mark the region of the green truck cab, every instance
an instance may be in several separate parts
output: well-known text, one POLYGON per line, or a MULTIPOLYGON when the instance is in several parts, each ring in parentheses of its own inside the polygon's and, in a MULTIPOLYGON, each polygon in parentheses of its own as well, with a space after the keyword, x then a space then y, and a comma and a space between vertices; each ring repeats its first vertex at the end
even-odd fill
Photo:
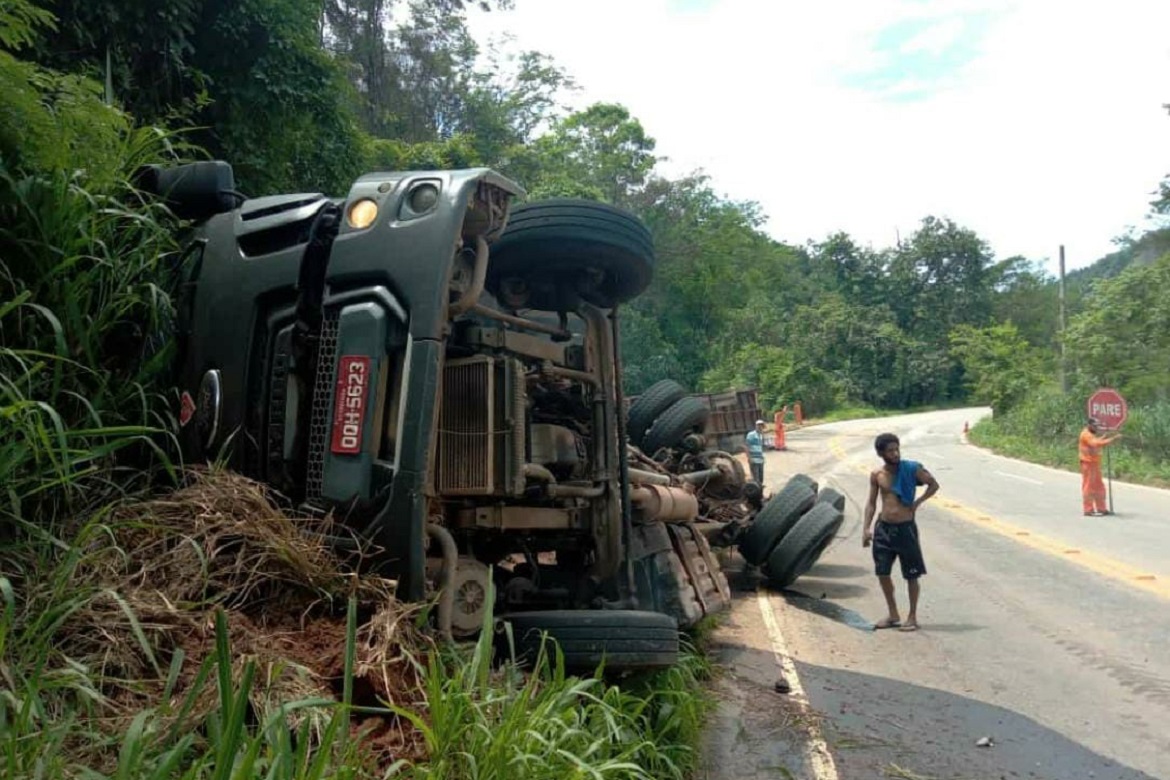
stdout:
POLYGON ((488 169, 371 173, 357 179, 342 199, 311 192, 247 199, 235 192, 231 167, 221 161, 143 171, 143 188, 162 196, 190 225, 178 283, 177 378, 182 445, 189 462, 225 458, 232 468, 270 485, 294 507, 341 521, 333 540, 340 549, 359 548, 393 579, 404 601, 438 597, 440 628, 470 637, 482 627, 489 598, 525 637, 546 630, 560 641, 570 664, 641 667, 672 663, 678 649, 678 630, 730 605, 730 592, 704 531, 703 512, 709 501, 737 501, 745 480, 733 458, 686 444, 700 428, 665 431, 662 441, 679 449, 669 468, 629 446, 622 410, 619 308, 647 288, 654 271, 653 243, 645 226, 631 213, 600 203, 564 199, 515 204, 524 191, 515 183, 488 169))

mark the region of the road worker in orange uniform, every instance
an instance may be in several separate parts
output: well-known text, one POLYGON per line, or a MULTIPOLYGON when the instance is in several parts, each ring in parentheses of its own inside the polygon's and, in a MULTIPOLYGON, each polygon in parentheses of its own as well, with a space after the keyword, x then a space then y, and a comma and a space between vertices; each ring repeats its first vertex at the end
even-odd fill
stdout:
POLYGON ((1110 514, 1107 508, 1106 491, 1101 472, 1101 448, 1108 446, 1122 436, 1119 432, 1105 438, 1100 435, 1100 422, 1095 418, 1090 417, 1079 437, 1079 457, 1082 476, 1083 515, 1096 517, 1110 514))

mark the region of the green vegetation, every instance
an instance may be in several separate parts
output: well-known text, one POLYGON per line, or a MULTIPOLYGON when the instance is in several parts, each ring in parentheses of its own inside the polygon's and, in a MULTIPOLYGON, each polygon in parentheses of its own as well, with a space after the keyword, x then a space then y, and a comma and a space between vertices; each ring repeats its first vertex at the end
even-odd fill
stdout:
POLYGON ((686 655, 676 667, 616 687, 597 677, 583 679, 566 676, 559 651, 537 659, 538 674, 523 674, 511 666, 493 674, 490 666, 491 642, 482 637, 471 655, 453 662, 432 656, 424 680, 429 706, 425 716, 395 706, 394 711, 410 721, 422 735, 430 758, 403 770, 401 777, 435 780, 451 778, 493 779, 563 777, 603 777, 653 780, 689 777, 695 763, 699 731, 708 706, 706 698, 696 692, 707 671, 706 662, 695 654, 686 655))
MULTIPOLYGON (((708 339, 691 332, 684 340, 666 338, 673 343, 702 345, 711 352, 695 363, 700 386, 707 391, 747 385, 759 388, 765 409, 801 400, 808 416, 820 417, 838 408, 856 406, 893 410, 989 399, 983 395, 995 387, 979 381, 980 373, 999 375, 987 362, 992 356, 1022 346, 1033 356, 1028 365, 1039 369, 1053 362, 1044 352, 1052 333, 1039 327, 1011 331, 1016 341, 1001 348, 997 342, 1006 335, 999 323, 1017 311, 1031 315, 1037 310, 1029 294, 1040 278, 1037 271, 1020 257, 996 261, 989 247, 971 231, 945 219, 925 218, 919 229, 898 247, 878 251, 861 247, 843 233, 801 249, 772 245, 772 266, 756 264, 742 273, 742 288, 690 294, 704 305, 721 307, 705 319, 718 325, 708 339)), ((685 288, 670 297, 672 308, 687 300, 685 288)), ((704 322, 700 314, 690 314, 685 323, 704 322)), ((665 333, 668 317, 654 318, 665 333)))
MULTIPOLYGON (((853 406, 837 408, 819 417, 806 420, 806 424, 819 424, 861 419, 879 418, 934 411, 951 408, 956 408, 965 404, 957 403, 955 404, 918 406, 905 409, 882 409, 866 406, 853 406)), ((791 411, 788 418, 791 419, 791 411)))
POLYGON ((206 474, 176 495, 144 505, 127 505, 78 529, 77 538, 9 548, 12 579, 0 577, 0 656, 6 684, 0 695, 0 758, 6 777, 219 780, 255 778, 495 778, 600 777, 645 780, 687 777, 695 762, 698 731, 709 702, 700 688, 708 666, 698 655, 687 655, 677 667, 616 686, 599 677, 566 676, 559 654, 541 655, 531 673, 509 664, 493 668, 490 630, 472 647, 435 647, 415 629, 414 612, 389 598, 389 582, 341 571, 310 527, 273 512, 256 486, 231 475, 206 474))
MULTIPOLYGON (((972 442, 1006 455, 1073 471, 1079 470, 1076 440, 1084 424, 1084 400, 1092 390, 1086 387, 1065 396, 1055 388, 1041 389, 1004 415, 982 421, 972 428, 970 436, 972 442)), ((1119 479, 1146 484, 1170 486, 1170 403, 1160 401, 1131 407, 1123 439, 1108 449, 1113 473, 1119 479)))
MULTIPOLYGON (((978 400, 1004 411, 1037 376, 1055 373, 1057 297, 1051 278, 1022 257, 999 259, 978 235, 951 220, 929 217, 897 247, 867 248, 841 233, 795 247, 771 240, 758 205, 721 196, 701 172, 670 179, 659 172, 655 139, 625 107, 601 102, 568 115, 558 108, 573 79, 543 53, 485 48, 467 31, 462 0, 418 4, 392 0, 181 0, 159 17, 145 0, 55 3, 56 33, 43 25, 13 39, 27 58, 19 67, 56 68, 63 80, 91 77, 89 94, 121 106, 139 123, 191 127, 187 140, 236 166, 240 189, 251 195, 312 189, 341 194, 359 170, 490 165, 519 180, 534 197, 575 196, 606 200, 638 212, 654 234, 659 267, 650 291, 625 309, 626 389, 632 394, 667 376, 703 392, 754 385, 767 411, 799 399, 810 416, 850 406, 898 409, 978 400), (1005 360, 1014 355, 1010 378, 999 380, 1005 360)), ((1109 261, 1112 270, 1163 246, 1143 237, 1109 261)), ((1070 283, 1073 311, 1089 299, 1088 273, 1070 283)), ((45 149, 69 149, 71 144, 52 142, 45 149)), ((480 3, 502 11, 508 2, 480 3)))
MULTIPOLYGON (((164 333, 172 311, 162 269, 174 258, 173 220, 158 207, 142 203, 129 181, 137 165, 176 157, 184 149, 170 134, 151 128, 135 128, 125 114, 102 103, 100 85, 81 77, 59 74, 0 50, 0 88, 17 99, 0 130, 0 370, 0 480, 6 488, 0 523, 35 522, 41 529, 146 486, 161 470, 169 471, 171 450, 161 433, 169 428, 164 381, 170 349, 164 333)), ((0 40, 19 53, 53 20, 26 2, 14 2, 0 12, 0 40)))
POLYGON ((1168 230, 1125 243, 1099 266, 1070 278, 1068 349, 1076 391, 1069 397, 1031 391, 1051 384, 1057 367, 1057 293, 1052 279, 1023 258, 998 259, 977 235, 952 221, 929 217, 896 248, 864 248, 842 233, 798 247, 771 240, 758 205, 721 196, 701 172, 673 179, 660 174, 652 134, 623 106, 600 103, 568 115, 558 107, 573 79, 544 54, 483 49, 466 29, 463 0, 418 3, 390 0, 55 0, 8 0, 0 5, 0 506, 0 763, 7 777, 113 778, 381 777, 388 767, 403 777, 686 777, 705 709, 698 655, 662 675, 621 684, 566 676, 554 657, 532 674, 486 670, 486 639, 464 656, 436 649, 414 629, 417 615, 389 600, 387 583, 346 569, 304 523, 277 514, 259 488, 233 477, 181 469, 173 443, 171 268, 178 262, 174 218, 132 185, 138 166, 212 156, 230 160, 247 195, 314 189, 341 195, 362 170, 493 166, 519 180, 533 196, 595 197, 636 211, 653 231, 660 265, 652 289, 625 310, 623 337, 630 393, 670 376, 707 392, 754 385, 769 410, 800 399, 809 417, 977 401, 995 405, 996 421, 975 429, 976 441, 1069 466, 1084 392, 1100 383, 1118 386, 1134 404, 1127 439, 1112 453, 1119 477, 1170 480, 1168 230))
POLYGON ((614 192, 577 178, 591 154, 625 187, 638 185, 591 144, 637 125, 617 106, 557 121, 543 148, 530 134, 552 116, 553 94, 570 81, 538 53, 523 53, 508 67, 479 71, 458 2, 412 5, 402 26, 389 25, 390 1, 317 4, 300 0, 140 2, 53 3, 52 15, 29 0, 0 5, 0 271, 0 485, 0 763, 5 777, 108 778, 531 777, 683 778, 692 766, 706 701, 701 684, 706 662, 694 654, 670 671, 620 684, 568 676, 554 656, 528 674, 509 666, 487 672, 488 638, 466 652, 435 646, 415 628, 419 614, 391 599, 391 583, 348 569, 324 542, 322 524, 277 513, 261 488, 232 475, 181 468, 173 442, 171 269, 179 261, 175 219, 132 185, 138 166, 216 155, 230 159, 249 194, 317 188, 337 194, 363 169, 465 166, 490 162, 512 170, 544 171, 546 155, 564 156, 562 168, 547 167, 547 190, 580 185, 592 194, 614 192), (388 65, 381 73, 354 71, 360 63, 388 65))
POLYGON ((1149 247, 1165 247, 1166 236, 1154 234, 1145 238, 1128 266, 1118 271, 1111 256, 1104 265, 1112 273, 1095 279, 1070 321, 1065 337, 1072 388, 1068 396, 1056 391, 1051 373, 1045 372, 1034 352, 1020 346, 1018 335, 1006 324, 984 344, 972 342, 967 345, 973 359, 973 377, 987 384, 982 397, 1007 399, 994 419, 973 430, 973 439, 1002 453, 1073 470, 1078 469, 1075 440, 1084 422, 1086 400, 1096 387, 1109 386, 1119 389, 1129 402, 1130 413, 1122 441, 1109 449, 1114 473, 1119 478, 1151 484, 1170 484, 1170 301, 1170 254, 1139 262, 1149 247))

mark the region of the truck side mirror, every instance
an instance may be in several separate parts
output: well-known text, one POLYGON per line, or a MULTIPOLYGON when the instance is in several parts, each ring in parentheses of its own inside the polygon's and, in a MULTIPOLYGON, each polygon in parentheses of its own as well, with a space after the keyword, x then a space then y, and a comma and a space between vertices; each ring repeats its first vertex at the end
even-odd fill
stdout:
POLYGON ((140 189, 162 198, 179 218, 199 221, 207 219, 217 214, 229 212, 235 207, 240 196, 235 191, 234 173, 230 165, 222 161, 200 161, 169 168, 158 165, 141 166, 134 174, 133 181, 140 189))

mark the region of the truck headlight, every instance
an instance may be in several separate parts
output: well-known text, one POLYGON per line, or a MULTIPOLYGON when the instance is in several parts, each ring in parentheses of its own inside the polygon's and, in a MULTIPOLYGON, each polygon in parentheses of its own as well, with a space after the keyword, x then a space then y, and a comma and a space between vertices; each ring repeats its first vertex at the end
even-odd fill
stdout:
POLYGON ((424 183, 414 188, 410 194, 409 203, 411 210, 418 214, 422 214, 431 210, 438 203, 439 195, 439 189, 434 184, 428 183, 424 183))
POLYGON ((353 203, 349 208, 347 214, 347 220, 350 226, 356 229, 364 229, 370 226, 376 219, 378 212, 378 205, 373 199, 363 198, 353 203))

